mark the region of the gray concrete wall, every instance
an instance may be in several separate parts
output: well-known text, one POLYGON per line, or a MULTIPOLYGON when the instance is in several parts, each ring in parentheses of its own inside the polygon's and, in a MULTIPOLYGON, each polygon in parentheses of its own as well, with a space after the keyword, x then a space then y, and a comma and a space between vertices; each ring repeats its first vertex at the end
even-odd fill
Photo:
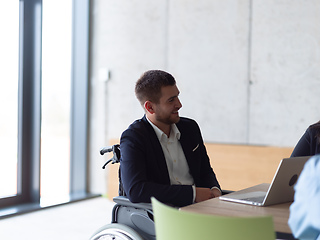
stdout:
POLYGON ((294 146, 307 127, 320 119, 320 60, 319 56, 320 34, 320 0, 270 1, 254 0, 252 6, 251 54, 250 77, 252 84, 250 88, 249 143, 264 144, 278 146, 294 146))
POLYGON ((320 63, 319 59, 320 31, 320 0, 250 0, 196 0, 92 0, 91 66, 91 126, 90 130, 91 150, 107 144, 109 139, 119 138, 121 134, 133 120, 142 117, 143 111, 134 95, 134 84, 141 74, 147 69, 162 69, 168 71, 174 75, 180 88, 183 107, 180 111, 181 115, 196 119, 202 130, 205 142, 231 143, 293 147, 308 126, 320 119, 320 63))

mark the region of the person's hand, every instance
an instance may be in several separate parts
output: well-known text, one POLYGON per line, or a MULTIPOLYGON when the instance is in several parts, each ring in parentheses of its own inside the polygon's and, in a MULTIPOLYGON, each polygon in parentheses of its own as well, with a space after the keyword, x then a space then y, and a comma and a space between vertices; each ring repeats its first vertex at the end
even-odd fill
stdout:
POLYGON ((195 202, 199 202, 207 200, 213 198, 221 196, 221 193, 219 189, 215 188, 211 189, 207 188, 202 188, 196 187, 196 195, 195 202))
POLYGON ((199 202, 204 201, 209 199, 214 198, 214 192, 209 188, 202 188, 196 187, 196 193, 195 202, 199 202))
POLYGON ((216 188, 212 188, 211 190, 215 198, 216 197, 220 197, 222 195, 220 190, 216 188))

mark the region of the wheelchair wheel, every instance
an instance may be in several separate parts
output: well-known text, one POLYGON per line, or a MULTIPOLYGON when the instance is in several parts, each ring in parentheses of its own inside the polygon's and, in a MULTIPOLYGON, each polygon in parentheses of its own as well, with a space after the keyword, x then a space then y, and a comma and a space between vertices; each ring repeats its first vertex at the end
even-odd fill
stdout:
POLYGON ((89 239, 92 240, 143 240, 143 238, 135 231, 131 228, 125 225, 116 223, 112 223, 104 226, 97 230, 95 234, 89 239))

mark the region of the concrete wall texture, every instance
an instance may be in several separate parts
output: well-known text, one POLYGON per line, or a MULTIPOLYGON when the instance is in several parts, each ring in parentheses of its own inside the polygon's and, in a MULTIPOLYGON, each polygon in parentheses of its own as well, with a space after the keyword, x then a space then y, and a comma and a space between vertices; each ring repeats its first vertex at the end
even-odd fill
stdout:
POLYGON ((179 115, 193 118, 199 123, 205 141, 218 143, 264 145, 287 147, 293 147, 310 124, 320 120, 320 0, 195 0, 92 0, 91 49, 91 129, 92 146, 96 147, 108 144, 109 139, 117 139, 132 121, 142 117, 144 113, 134 95, 134 86, 136 81, 143 72, 150 69, 161 69, 170 72, 177 79, 177 85, 181 92, 180 99, 183 105, 179 115))

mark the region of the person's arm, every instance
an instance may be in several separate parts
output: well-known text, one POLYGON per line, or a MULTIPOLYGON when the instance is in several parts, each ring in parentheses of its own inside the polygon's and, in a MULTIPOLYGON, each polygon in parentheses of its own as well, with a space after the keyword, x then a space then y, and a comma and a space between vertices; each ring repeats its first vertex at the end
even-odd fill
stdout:
POLYGON ((210 160, 205 147, 202 136, 199 126, 196 122, 194 122, 196 126, 195 129, 196 129, 199 141, 199 146, 198 151, 200 151, 201 157, 201 162, 200 166, 201 166, 200 170, 201 182, 202 186, 205 186, 210 188, 214 195, 214 197, 221 196, 221 188, 219 183, 214 172, 210 163, 210 160), (216 190, 213 189, 217 188, 216 189, 216 190), (220 193, 220 195, 219 195, 219 191, 220 193))
POLYGON ((219 189, 217 188, 209 189, 211 188, 204 188, 196 187, 196 190, 195 203, 203 201, 217 197, 221 196, 221 193, 219 189))
MULTIPOLYGON (((216 176, 214 172, 210 163, 210 160, 203 142, 202 141, 201 149, 202 153, 201 153, 202 155, 201 160, 202 158, 201 169, 201 175, 203 179, 202 180, 204 184, 208 184, 208 185, 211 189, 212 190, 216 188, 221 194, 221 188, 216 176)), ((215 191, 214 191, 216 196, 217 192, 215 191)))
POLYGON ((296 238, 303 239, 320 239, 319 235, 320 233, 320 222, 319 218, 320 214, 320 155, 315 155, 317 156, 311 158, 305 165, 304 169, 301 173, 297 183, 295 186, 295 192, 294 201, 290 208, 290 215, 288 223, 291 229, 293 234, 296 238))

